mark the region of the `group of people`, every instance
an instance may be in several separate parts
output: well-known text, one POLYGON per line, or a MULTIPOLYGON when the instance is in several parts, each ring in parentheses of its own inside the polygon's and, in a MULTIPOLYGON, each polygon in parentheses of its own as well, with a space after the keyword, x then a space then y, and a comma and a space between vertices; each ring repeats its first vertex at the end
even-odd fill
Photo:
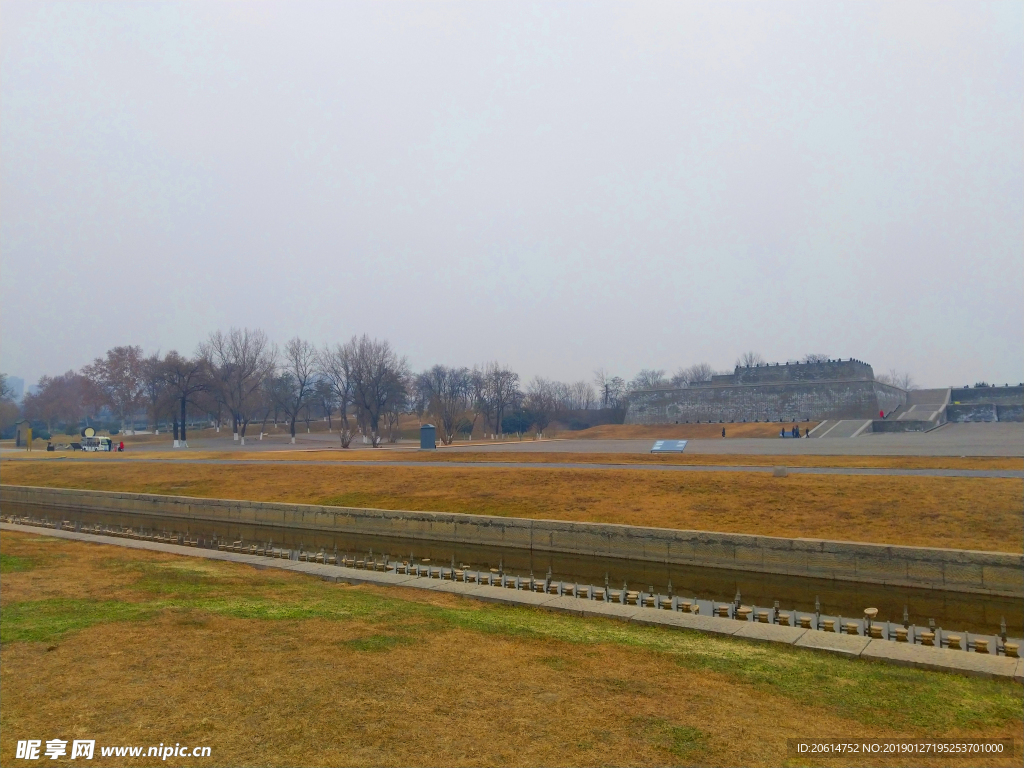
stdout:
MULTIPOLYGON (((780 432, 780 437, 784 438, 787 437, 792 437, 797 438, 801 437, 801 431, 798 425, 794 424, 788 434, 786 429, 782 428, 780 432)), ((805 430, 804 435, 805 437, 809 431, 805 430)))

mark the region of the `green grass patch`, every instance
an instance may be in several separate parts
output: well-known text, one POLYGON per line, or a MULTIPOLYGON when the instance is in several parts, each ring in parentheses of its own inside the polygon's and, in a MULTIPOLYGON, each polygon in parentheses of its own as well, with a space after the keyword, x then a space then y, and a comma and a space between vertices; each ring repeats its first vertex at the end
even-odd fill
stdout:
POLYGON ((0 642, 46 642, 62 639, 65 635, 102 623, 145 620, 153 616, 157 609, 152 605, 111 601, 64 599, 19 602, 3 607, 0 611, 0 642))
POLYGON ((5 574, 18 572, 22 572, 34 569, 37 565, 35 558, 17 556, 5 554, 0 554, 0 574, 5 574))
POLYGON ((698 728, 686 726, 669 726, 669 733, 671 740, 670 752, 679 757, 690 757, 693 752, 705 750, 707 742, 707 733, 698 728))
MULTIPOLYGON (((841 717, 852 718, 864 724, 914 729, 931 734, 1021 722, 1020 688, 1013 682, 972 678, 851 659, 772 644, 760 644, 672 629, 636 626, 615 621, 564 616, 536 610, 464 601, 452 607, 420 603, 372 590, 247 570, 241 566, 184 559, 159 561, 114 558, 102 567, 122 570, 139 602, 58 599, 15 603, 3 608, 0 618, 1 642, 49 641, 100 623, 146 620, 165 610, 179 611, 178 624, 198 627, 215 615, 254 621, 307 621, 359 622, 367 636, 340 643, 341 647, 362 653, 386 652, 423 634, 461 630, 487 635, 542 641, 545 655, 537 662, 559 671, 571 669, 581 655, 597 652, 602 644, 636 649, 639 663, 674 664, 678 675, 691 670, 706 671, 841 717)), ((692 759, 700 754, 701 737, 677 724, 662 724, 658 733, 674 754, 692 759)), ((33 559, 5 553, 5 568, 33 559)), ((629 681, 607 681, 608 686, 626 685, 629 681)))
POLYGON ((360 652, 383 652, 391 650, 401 645, 411 644, 413 639, 405 635, 376 634, 365 637, 342 641, 341 646, 360 652))
POLYGON ((676 725, 663 718, 653 717, 635 718, 634 722, 639 730, 645 734, 646 738, 674 756, 686 761, 691 762, 707 751, 709 746, 709 734, 699 728, 683 725, 676 725))

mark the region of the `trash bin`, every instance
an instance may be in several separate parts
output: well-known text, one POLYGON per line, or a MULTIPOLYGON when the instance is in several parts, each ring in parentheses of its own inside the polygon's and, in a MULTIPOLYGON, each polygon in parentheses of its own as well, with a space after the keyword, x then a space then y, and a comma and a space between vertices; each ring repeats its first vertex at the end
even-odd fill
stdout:
POLYGON ((423 424, 420 429, 420 450, 434 450, 436 447, 436 429, 434 425, 428 424, 423 424))

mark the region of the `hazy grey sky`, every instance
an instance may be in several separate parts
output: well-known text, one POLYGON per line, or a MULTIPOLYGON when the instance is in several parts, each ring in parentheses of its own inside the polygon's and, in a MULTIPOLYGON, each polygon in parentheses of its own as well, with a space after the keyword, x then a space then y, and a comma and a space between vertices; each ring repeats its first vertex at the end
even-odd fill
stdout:
POLYGON ((529 377, 587 378, 598 365, 629 378, 641 367, 674 368, 703 360, 725 369, 747 348, 779 361, 818 351, 911 371, 923 385, 1024 380, 1024 87, 1024 4, 790 1, 778 3, 95 3, 3 3, 0 38, 0 369, 28 380, 80 366, 118 343, 190 351, 214 328, 263 326, 279 343, 296 334, 322 344, 364 332, 387 338, 417 366, 500 359, 529 377))

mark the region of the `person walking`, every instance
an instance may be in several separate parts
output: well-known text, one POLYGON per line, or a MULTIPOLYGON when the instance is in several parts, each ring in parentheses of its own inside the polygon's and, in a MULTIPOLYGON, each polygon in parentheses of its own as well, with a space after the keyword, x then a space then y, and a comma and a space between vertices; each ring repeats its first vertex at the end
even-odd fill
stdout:
POLYGON ((725 438, 726 436, 726 430, 723 426, 722 431, 722 438, 725 438))

